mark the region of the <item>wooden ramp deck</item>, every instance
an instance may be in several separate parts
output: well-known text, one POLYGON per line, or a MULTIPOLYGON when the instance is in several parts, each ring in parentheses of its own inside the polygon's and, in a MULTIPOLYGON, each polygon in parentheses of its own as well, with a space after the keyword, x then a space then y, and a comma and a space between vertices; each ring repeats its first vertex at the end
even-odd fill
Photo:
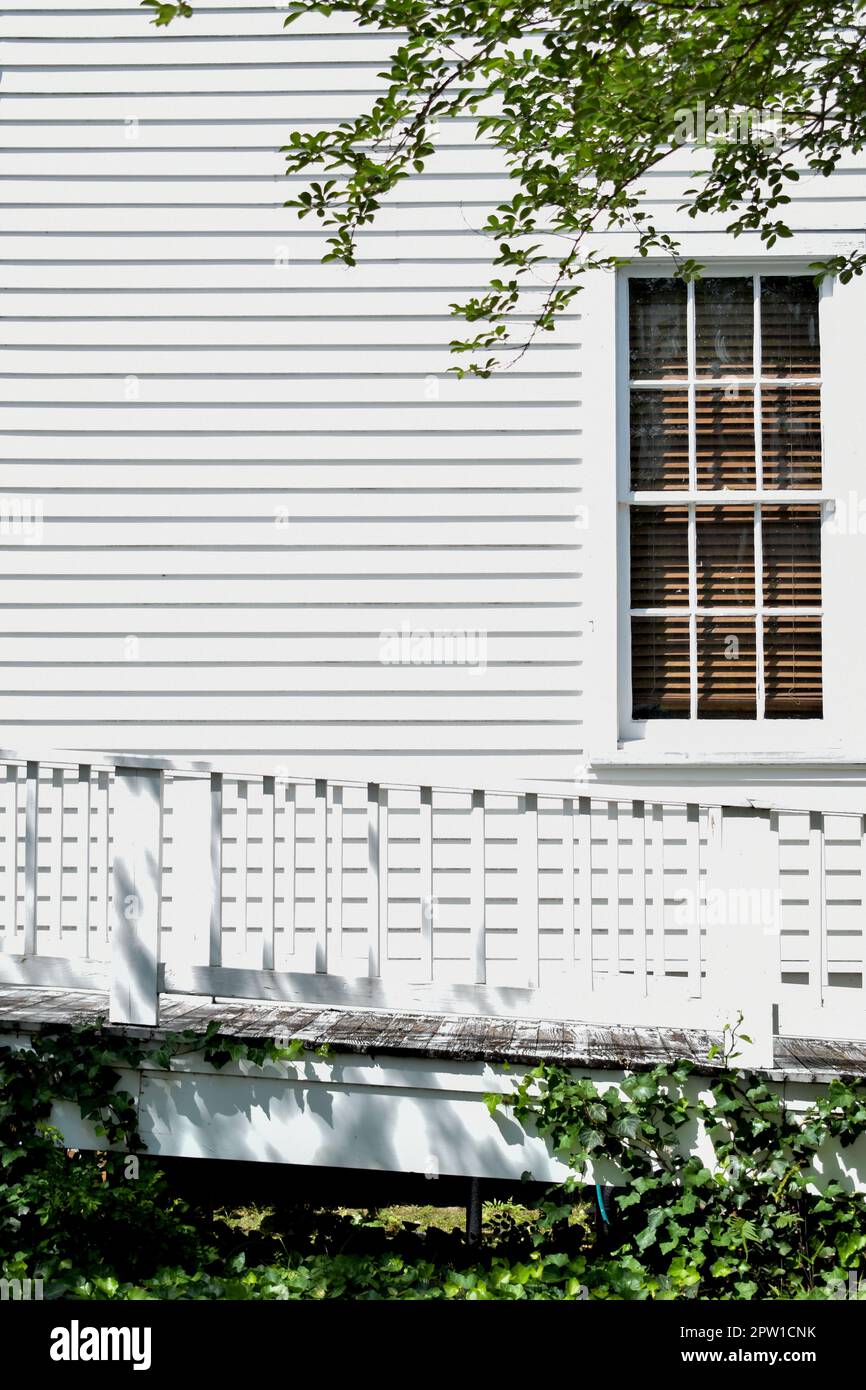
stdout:
MULTIPOLYGON (((193 1049, 174 1056, 168 1069, 151 1058, 120 1071, 119 1087, 135 1096, 144 1151, 159 1158, 198 1158, 290 1165, 296 1171, 304 1166, 456 1177, 562 1182, 570 1173, 539 1135, 526 1131, 501 1107, 491 1114, 483 1099, 489 1091, 509 1093, 528 1068, 544 1060, 566 1064, 605 1086, 621 1082, 625 1073, 688 1057, 698 1069, 686 1088, 697 1094, 714 1068, 706 1052, 720 1035, 697 1028, 615 1025, 423 1010, 371 1009, 299 1002, 255 1003, 175 995, 161 997, 158 1025, 107 1022, 109 996, 105 991, 21 986, 0 987, 0 1045, 20 1046, 44 1030, 103 1022, 109 1032, 146 1039, 187 1030, 202 1032, 215 1019, 228 1037, 302 1039, 311 1049, 295 1062, 231 1063, 218 1070, 193 1049), (329 1051, 323 1058, 313 1051, 325 1043, 329 1051)), ((806 1108, 836 1076, 866 1077, 866 1043, 777 1036, 771 1065, 760 1070, 793 1110, 806 1108)), ((851 1148, 822 1154, 820 1173, 853 1189, 866 1190, 866 1134, 851 1148)), ((106 1142, 72 1104, 56 1104, 52 1118, 68 1147, 101 1149, 106 1142)), ((585 1175, 589 1181, 618 1182, 621 1175, 603 1159, 585 1175)), ((705 1135, 688 1139, 712 1165, 712 1149, 705 1135)))
MULTIPOLYGON (((300 1039, 312 1049, 326 1045, 333 1053, 377 1057, 403 1057, 530 1066, 544 1061, 593 1070, 641 1070, 687 1058, 700 1073, 712 1074, 718 1067, 707 1059, 710 1047, 722 1043, 720 1034, 697 1029, 593 1024, 581 1022, 334 1007, 302 1004, 266 1005, 165 996, 160 1002, 160 1024, 155 1028, 106 1023, 107 1028, 120 1034, 154 1038, 185 1029, 202 1032, 216 1019, 228 1037, 300 1039)), ((0 1033, 30 1033, 53 1027, 92 1025, 108 1019, 108 994, 92 991, 0 986, 0 1033)), ((778 1036, 774 1042, 773 1066, 763 1073, 774 1080, 821 1084, 839 1076, 866 1077, 866 1042, 778 1036)))

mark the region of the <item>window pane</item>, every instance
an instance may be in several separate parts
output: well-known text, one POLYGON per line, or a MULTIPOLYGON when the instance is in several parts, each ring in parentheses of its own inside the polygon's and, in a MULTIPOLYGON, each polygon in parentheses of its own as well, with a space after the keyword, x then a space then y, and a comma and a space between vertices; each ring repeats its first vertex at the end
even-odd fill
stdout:
POLYGON ((687 618, 650 618, 634 617, 632 621, 632 670, 633 718, 639 720, 662 718, 688 718, 690 709, 689 684, 689 627, 687 618))
POLYGON ((684 606, 688 605, 688 513, 686 507, 634 507, 631 513, 631 603, 634 608, 684 606))
POLYGON ((790 507, 763 506, 762 513, 763 582, 765 607, 793 606, 802 607, 821 605, 821 514, 818 506, 790 507))
POLYGON ((697 619, 697 667, 698 719, 733 718, 749 719, 757 717, 756 684, 756 643, 755 618, 720 616, 697 619))
POLYGON ((744 605, 755 606, 754 508, 749 507, 698 507, 696 513, 697 602, 700 607, 744 605))
POLYGON ((754 394, 751 387, 737 387, 734 394, 727 394, 724 389, 696 390, 696 462, 697 486, 701 489, 733 489, 754 488, 756 484, 754 422, 754 394))
POLYGON ((695 296, 696 371, 699 376, 753 375, 753 283, 751 278, 727 277, 712 277, 695 281, 695 296))
POLYGON ((686 391, 648 390, 634 390, 631 394, 630 424, 631 484, 635 490, 660 490, 683 489, 688 488, 688 400, 686 391))
POLYGON ((773 387, 764 385, 762 389, 762 448, 764 483, 767 488, 818 488, 821 484, 821 423, 819 387, 773 387))
POLYGON ((761 277, 760 293, 761 305, 761 342, 762 374, 771 376, 802 375, 817 375, 820 371, 820 354, 818 324, 818 291, 810 277, 769 277, 761 277))
POLYGON ((821 617, 766 617, 764 624, 765 712, 767 718, 822 718, 821 617))
POLYGON ((632 378, 655 379, 669 377, 684 377, 687 373, 686 328, 686 285, 681 281, 667 277, 654 279, 634 278, 629 280, 630 371, 632 378))

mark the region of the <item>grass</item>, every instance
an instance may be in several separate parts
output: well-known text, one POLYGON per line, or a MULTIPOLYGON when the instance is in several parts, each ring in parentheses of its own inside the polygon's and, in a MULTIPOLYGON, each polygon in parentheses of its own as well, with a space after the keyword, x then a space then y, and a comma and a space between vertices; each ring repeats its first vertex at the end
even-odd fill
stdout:
MULTIPOLYGON (((251 1205, 215 1211, 214 1219, 225 1224, 241 1235, 275 1240, 282 1244, 294 1243, 302 1232, 342 1232, 349 1236, 356 1232, 380 1232, 382 1237, 391 1238, 408 1235, 423 1237, 429 1232, 439 1232, 449 1236, 460 1235, 465 1229, 466 1213, 463 1207, 428 1204, 407 1204, 382 1207, 311 1207, 301 1203, 287 1208, 251 1205)), ((519 1232, 529 1234, 539 1215, 537 1209, 512 1201, 486 1201, 482 1207, 482 1237, 486 1245, 494 1246, 503 1243, 519 1232)))

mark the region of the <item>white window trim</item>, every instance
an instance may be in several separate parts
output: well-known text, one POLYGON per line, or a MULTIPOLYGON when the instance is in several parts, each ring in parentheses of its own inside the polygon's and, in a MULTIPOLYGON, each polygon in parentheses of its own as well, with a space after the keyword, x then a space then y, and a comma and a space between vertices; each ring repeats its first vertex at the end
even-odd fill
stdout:
MULTIPOLYGON (((849 495, 866 502, 866 394, 856 364, 862 361, 866 327, 866 284, 862 277, 847 284, 824 282, 819 301, 822 365, 823 487, 801 500, 823 501, 822 543, 824 715, 818 720, 649 721, 641 725, 631 720, 628 498, 628 337, 626 279, 671 273, 670 259, 652 259, 617 273, 595 276, 597 283, 582 298, 586 328, 582 399, 584 403, 583 462, 589 523, 583 581, 585 588, 585 747, 588 766, 681 765, 685 762, 776 763, 863 763, 866 746, 863 718, 866 701, 866 595, 866 532, 833 533, 834 504, 850 508, 849 495), (616 347, 604 349, 608 333, 616 347)), ((830 254, 827 241, 816 237, 813 245, 797 244, 798 257, 701 257, 707 274, 808 274, 808 263, 830 254)))

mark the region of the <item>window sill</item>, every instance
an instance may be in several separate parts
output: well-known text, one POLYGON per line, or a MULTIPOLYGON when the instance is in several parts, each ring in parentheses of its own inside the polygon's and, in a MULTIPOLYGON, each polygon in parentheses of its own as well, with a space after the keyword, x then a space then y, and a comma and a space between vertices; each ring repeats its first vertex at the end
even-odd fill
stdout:
POLYGON ((839 767, 854 770, 866 769, 866 750, 857 754, 844 753, 831 749, 823 751, 819 749, 788 751, 740 751, 660 750, 626 744, 614 753, 587 757, 590 770, 634 768, 717 767, 781 768, 790 767, 839 767))

